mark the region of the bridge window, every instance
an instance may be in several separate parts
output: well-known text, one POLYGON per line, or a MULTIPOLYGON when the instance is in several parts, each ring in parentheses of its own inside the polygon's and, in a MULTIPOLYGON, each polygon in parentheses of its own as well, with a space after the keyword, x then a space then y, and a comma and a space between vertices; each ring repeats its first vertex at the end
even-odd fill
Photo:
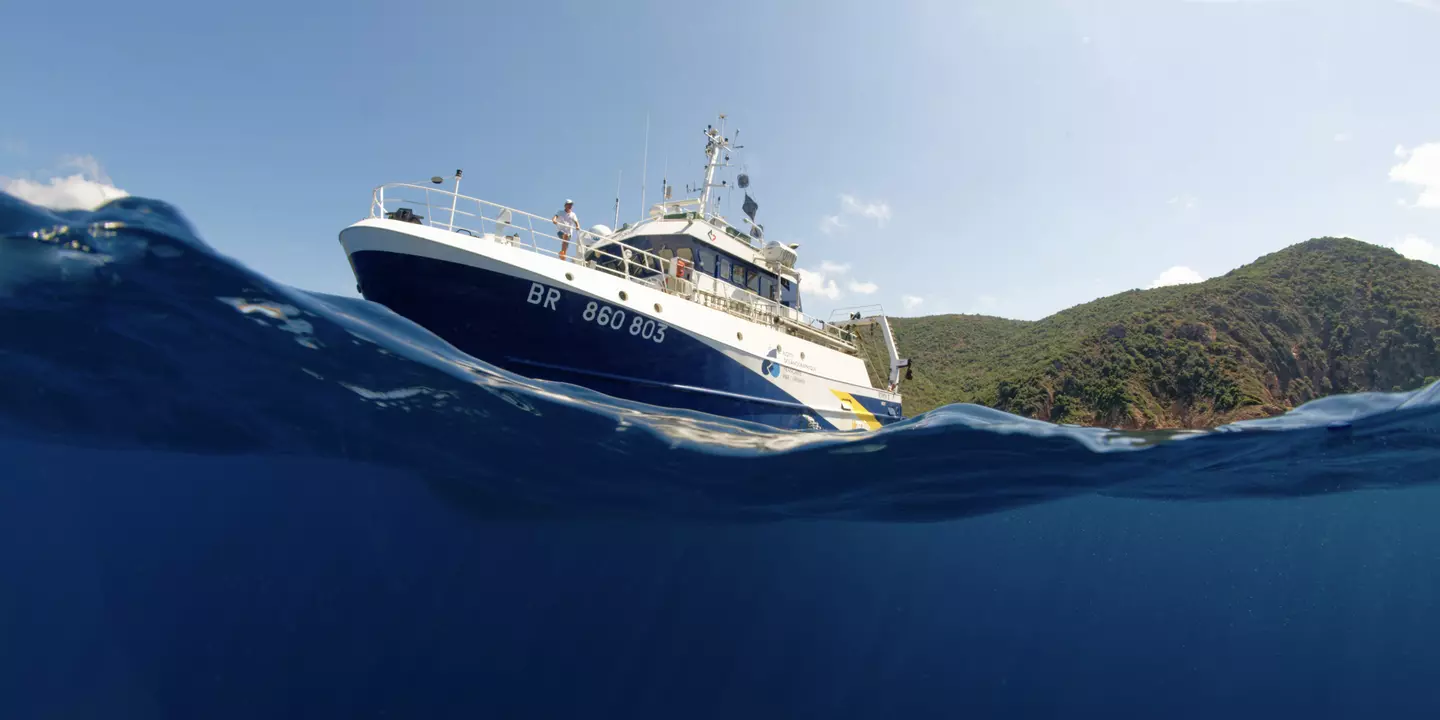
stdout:
MULTIPOLYGON (((768 298, 783 297, 787 288, 792 298, 796 292, 787 285, 778 285, 775 277, 746 262, 710 247, 686 235, 649 235, 632 237, 622 241, 624 245, 651 253, 667 261, 676 258, 683 259, 696 270, 768 298)), ((659 263, 650 258, 648 270, 644 258, 634 257, 629 264, 632 276, 642 277, 651 275, 659 263)), ((603 256, 598 259, 601 265, 619 270, 623 263, 603 256)), ((620 254, 620 248, 613 244, 600 246, 607 253, 620 254)))
POLYGON ((800 309, 800 304, 798 294, 798 284, 794 283, 789 278, 780 278, 780 299, 782 304, 788 307, 792 307, 796 309, 800 309))
POLYGON ((770 274, 761 273, 759 283, 759 293, 762 297, 773 300, 778 299, 775 290, 775 280, 770 274))

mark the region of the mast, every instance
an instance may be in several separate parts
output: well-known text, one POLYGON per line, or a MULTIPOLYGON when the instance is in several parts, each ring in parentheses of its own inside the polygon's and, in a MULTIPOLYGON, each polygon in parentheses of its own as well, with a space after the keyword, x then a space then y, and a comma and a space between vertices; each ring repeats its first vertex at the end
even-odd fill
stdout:
POLYGON ((704 183, 702 189, 699 208, 700 217, 704 218, 709 206, 715 171, 721 164, 722 152, 728 151, 730 147, 729 142, 723 135, 725 116, 722 112, 719 117, 721 122, 721 128, 717 129, 708 125, 706 130, 707 144, 706 150, 707 160, 704 183))

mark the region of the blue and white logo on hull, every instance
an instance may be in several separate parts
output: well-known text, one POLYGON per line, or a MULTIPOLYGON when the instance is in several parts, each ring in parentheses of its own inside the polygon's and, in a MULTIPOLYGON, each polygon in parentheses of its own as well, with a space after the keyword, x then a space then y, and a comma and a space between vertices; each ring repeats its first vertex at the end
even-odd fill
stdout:
POLYGON ((766 359, 762 361, 761 372, 773 378, 779 378, 781 373, 781 367, 778 362, 779 352, 779 347, 770 350, 767 354, 766 359))

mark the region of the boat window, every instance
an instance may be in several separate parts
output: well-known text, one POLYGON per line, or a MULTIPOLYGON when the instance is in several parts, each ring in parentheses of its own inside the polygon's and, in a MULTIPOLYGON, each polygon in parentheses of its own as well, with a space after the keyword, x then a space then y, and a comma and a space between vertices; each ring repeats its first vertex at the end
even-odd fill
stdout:
POLYGON ((798 298, 798 284, 794 283, 788 278, 780 278, 780 300, 783 305, 800 309, 798 298))
MULTIPOLYGON (((667 235, 645 235, 633 236, 620 241, 623 245, 649 253, 665 260, 669 260, 676 256, 692 261, 694 256, 694 240, 688 236, 677 234, 667 235)), ((635 254, 628 264, 628 271, 632 277, 643 278, 650 277, 661 270, 662 264, 657 258, 635 254)), ((606 255, 591 255, 600 266, 619 272, 624 272, 627 265, 621 260, 609 255, 621 255, 621 246, 612 243, 600 246, 606 255)), ((707 265, 704 270, 714 273, 713 260, 711 265, 707 265)))
POLYGON ((761 273, 759 284, 759 293, 762 297, 773 300, 779 299, 775 290, 775 278, 769 274, 761 273))
POLYGON ((699 261, 697 266, 701 272, 714 276, 717 275, 716 264, 716 254, 711 250, 702 247, 698 249, 699 261))
POLYGON ((723 255, 718 255, 718 263, 715 275, 718 278, 729 280, 731 272, 732 264, 729 258, 723 255))
POLYGON ((610 242, 593 247, 586 253, 586 260, 595 262, 597 266, 617 272, 623 272, 623 261, 621 257, 623 250, 622 244, 610 242))
POLYGON ((619 274, 627 274, 632 277, 641 279, 651 277, 659 272, 662 266, 661 261, 651 256, 633 252, 627 262, 624 256, 627 246, 639 250, 646 250, 640 244, 649 245, 649 238, 632 238, 620 243, 605 243, 587 251, 586 259, 594 261, 598 266, 619 274))
POLYGON ((752 270, 748 274, 746 286, 750 291, 763 296, 761 289, 761 280, 763 273, 752 270))
POLYGON ((744 266, 739 263, 732 264, 731 282, 736 285, 744 288, 746 284, 746 271, 744 266))

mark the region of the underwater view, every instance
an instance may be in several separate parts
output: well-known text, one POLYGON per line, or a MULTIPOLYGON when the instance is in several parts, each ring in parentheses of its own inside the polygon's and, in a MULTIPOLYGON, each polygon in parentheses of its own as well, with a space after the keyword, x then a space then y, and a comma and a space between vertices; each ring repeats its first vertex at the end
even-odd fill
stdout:
POLYGON ((948 406, 871 432, 788 431, 615 400, 572 385, 533 381, 479 362, 376 304, 285 287, 213 251, 174 206, 130 196, 93 211, 51 211, 0 195, 0 443, 8 467, 0 498, 1 636, 0 700, 6 717, 555 716, 624 717, 1051 715, 1119 714, 1203 717, 1284 713, 1320 717, 1416 713, 1440 701, 1428 669, 1436 665, 1440 494, 1432 485, 1440 455, 1440 390, 1332 396, 1279 416, 1199 431, 1119 431, 1044 423, 973 405, 948 406))

